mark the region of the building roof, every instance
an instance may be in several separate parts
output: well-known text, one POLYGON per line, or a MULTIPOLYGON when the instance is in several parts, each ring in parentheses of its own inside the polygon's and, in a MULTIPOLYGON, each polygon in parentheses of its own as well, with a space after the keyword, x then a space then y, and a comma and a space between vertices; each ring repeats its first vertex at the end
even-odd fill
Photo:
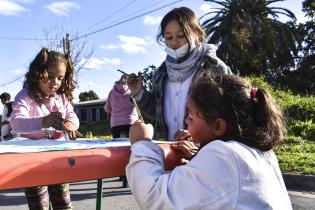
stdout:
POLYGON ((106 101, 106 99, 99 99, 97 100, 92 100, 88 101, 78 102, 74 104, 75 107, 86 106, 102 105, 104 105, 106 101))

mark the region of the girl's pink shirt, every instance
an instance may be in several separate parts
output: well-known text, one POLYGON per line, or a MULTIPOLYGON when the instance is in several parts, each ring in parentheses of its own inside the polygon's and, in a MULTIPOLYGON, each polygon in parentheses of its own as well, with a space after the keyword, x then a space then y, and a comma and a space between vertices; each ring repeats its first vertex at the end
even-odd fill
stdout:
POLYGON ((77 130, 79 126, 79 120, 77 116, 74 111, 73 107, 64 95, 57 94, 55 97, 45 98, 44 100, 44 104, 40 105, 35 102, 28 94, 28 89, 24 88, 17 94, 13 103, 13 111, 10 118, 12 120, 10 121, 12 128, 12 130, 20 134, 24 137, 31 139, 39 139, 46 138, 46 133, 43 129, 42 122, 44 117, 50 114, 50 112, 57 110, 62 113, 62 117, 66 120, 72 122, 75 126, 77 130))

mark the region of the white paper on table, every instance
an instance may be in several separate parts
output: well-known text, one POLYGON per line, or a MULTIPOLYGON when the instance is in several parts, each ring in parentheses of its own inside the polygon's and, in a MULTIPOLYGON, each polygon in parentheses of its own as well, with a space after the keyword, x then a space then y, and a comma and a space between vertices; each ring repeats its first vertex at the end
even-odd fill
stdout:
POLYGON ((65 141, 65 139, 52 140, 50 139, 32 140, 25 138, 18 137, 14 139, 9 141, 2 141, 0 144, 0 153, 30 153, 34 152, 53 151, 73 150, 80 149, 85 149, 106 148, 115 147, 130 146, 129 138, 121 138, 105 140, 106 139, 95 139, 79 138, 74 141, 65 141))
MULTIPOLYGON (((79 138, 74 141, 67 141, 63 138, 64 139, 52 140, 50 139, 32 140, 26 138, 18 137, 12 140, 8 141, 0 141, 0 153, 28 153, 50 151, 59 151, 70 150, 85 149, 108 148, 130 146, 130 143, 128 138, 102 139, 97 139, 79 138)), ((172 143, 167 141, 152 141, 155 143, 172 143)))

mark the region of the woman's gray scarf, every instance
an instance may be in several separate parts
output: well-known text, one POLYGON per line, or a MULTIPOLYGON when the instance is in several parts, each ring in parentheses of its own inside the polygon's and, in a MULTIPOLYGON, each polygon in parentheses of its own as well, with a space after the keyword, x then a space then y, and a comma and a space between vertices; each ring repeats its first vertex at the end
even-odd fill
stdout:
POLYGON ((165 62, 167 69, 167 73, 170 81, 176 82, 180 81, 182 82, 184 81, 190 76, 197 71, 197 70, 201 65, 204 59, 205 54, 209 54, 211 56, 216 57, 216 47, 213 45, 205 44, 200 47, 196 47, 190 54, 186 60, 180 63, 177 63, 177 61, 171 57, 167 55, 165 62))

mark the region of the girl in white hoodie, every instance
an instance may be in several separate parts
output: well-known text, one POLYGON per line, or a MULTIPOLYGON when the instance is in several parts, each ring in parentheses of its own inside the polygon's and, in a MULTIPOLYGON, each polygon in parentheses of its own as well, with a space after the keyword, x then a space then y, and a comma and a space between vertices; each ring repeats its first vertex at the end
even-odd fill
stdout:
MULTIPOLYGON (((199 150, 188 164, 176 167, 172 172, 164 170, 164 157, 163 150, 157 145, 151 142, 153 134, 153 127, 140 122, 135 123, 130 130, 130 140, 132 144, 132 152, 129 163, 126 169, 127 178, 132 192, 142 209, 159 210, 194 210, 198 209, 207 210, 213 209, 258 210, 271 209, 275 210, 292 209, 290 201, 275 154, 271 149, 282 139, 285 130, 282 118, 282 114, 271 96, 266 90, 254 88, 250 83, 241 77, 230 75, 215 76, 203 75, 201 79, 192 87, 187 104, 189 113, 185 120, 194 143, 200 144, 199 150)), ((173 144, 173 149, 180 151, 187 151, 182 141, 178 141, 173 144)))

